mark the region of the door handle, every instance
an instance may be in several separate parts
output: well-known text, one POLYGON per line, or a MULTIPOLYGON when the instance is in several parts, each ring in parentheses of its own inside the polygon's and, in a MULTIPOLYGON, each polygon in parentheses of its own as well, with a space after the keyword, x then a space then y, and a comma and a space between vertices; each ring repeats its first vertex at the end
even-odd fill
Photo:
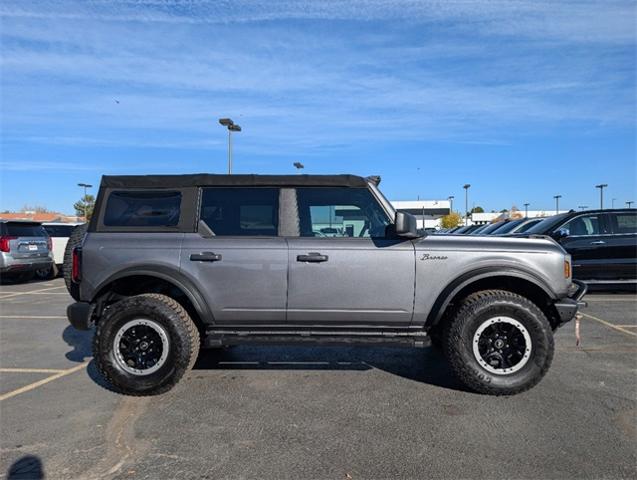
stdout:
POLYGON ((329 261, 328 260, 329 257, 327 255, 323 255, 317 252, 311 252, 306 255, 298 255, 297 257, 297 261, 302 262, 310 262, 317 263, 329 261))
POLYGON ((596 241, 590 242, 590 245, 602 245, 606 244, 606 242, 602 240, 598 240, 600 241, 596 241))
POLYGON ((213 252, 202 252, 198 254, 190 254, 190 261, 212 262, 219 261, 223 258, 221 254, 216 254, 213 252))

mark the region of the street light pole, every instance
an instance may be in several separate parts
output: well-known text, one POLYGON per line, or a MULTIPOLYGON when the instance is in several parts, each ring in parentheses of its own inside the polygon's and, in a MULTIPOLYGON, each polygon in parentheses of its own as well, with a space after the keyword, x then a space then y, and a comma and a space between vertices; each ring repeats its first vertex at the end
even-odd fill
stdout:
POLYGON ((583 211, 584 210, 588 209, 588 206, 582 205, 577 207, 579 208, 579 209, 583 211))
POLYGON ((560 213, 559 212, 559 199, 563 196, 561 195, 556 195, 552 198, 554 198, 556 202, 556 214, 560 213))
POLYGON ((465 226, 469 225, 468 224, 468 191, 471 186, 470 184, 466 184, 462 186, 465 190, 465 226))
POLYGON ((525 218, 528 218, 528 206, 531 204, 529 203, 524 203, 525 211, 525 218))
POLYGON ((614 209, 614 204, 616 200, 616 198, 612 198, 611 203, 611 204, 612 207, 610 208, 614 209))
POLYGON ((242 130, 240 126, 234 123, 232 119, 228 118, 220 118, 219 123, 223 126, 227 127, 228 133, 228 174, 232 174, 233 161, 232 140, 232 132, 241 132, 242 130))
POLYGON ((600 189, 600 209, 603 210, 603 189, 609 186, 606 184, 599 184, 594 187, 600 189))
POLYGON ((84 212, 85 220, 87 220, 88 222, 87 209, 88 207, 86 199, 87 195, 87 188, 92 188, 92 184, 81 183, 77 183, 78 186, 83 188, 84 190, 83 203, 84 201, 84 212))
POLYGON ((635 202, 633 201, 626 201, 627 208, 631 208, 631 205, 635 202))
POLYGON ((456 196, 449 196, 448 199, 450 203, 450 213, 453 213, 453 201, 455 197, 456 196))

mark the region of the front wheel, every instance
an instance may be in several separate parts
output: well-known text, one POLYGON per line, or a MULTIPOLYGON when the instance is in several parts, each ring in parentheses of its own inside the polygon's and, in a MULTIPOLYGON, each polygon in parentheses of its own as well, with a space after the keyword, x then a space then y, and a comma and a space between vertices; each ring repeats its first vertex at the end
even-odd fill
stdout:
POLYGON ((478 392, 495 395, 510 395, 522 392, 531 388, 539 382, 549 369, 554 354, 554 345, 551 327, 542 311, 530 300, 511 292, 499 290, 489 290, 475 293, 464 299, 446 327, 443 348, 454 372, 459 380, 467 387, 478 392))
POLYGON ((132 395, 151 395, 163 393, 171 389, 194 364, 197 358, 200 342, 198 330, 185 309, 172 298, 159 294, 142 294, 122 300, 110 306, 98 324, 93 343, 94 359, 99 370, 108 382, 120 392, 132 395))

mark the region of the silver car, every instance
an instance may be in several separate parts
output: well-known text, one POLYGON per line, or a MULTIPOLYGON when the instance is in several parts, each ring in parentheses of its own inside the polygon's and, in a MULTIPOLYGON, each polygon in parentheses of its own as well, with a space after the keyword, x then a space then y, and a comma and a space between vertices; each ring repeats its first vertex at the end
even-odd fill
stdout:
POLYGON ((50 271, 53 264, 53 259, 51 249, 51 239, 39 222, 8 220, 0 220, 0 273, 4 279, 9 278, 25 281, 32 278, 35 273, 50 271))

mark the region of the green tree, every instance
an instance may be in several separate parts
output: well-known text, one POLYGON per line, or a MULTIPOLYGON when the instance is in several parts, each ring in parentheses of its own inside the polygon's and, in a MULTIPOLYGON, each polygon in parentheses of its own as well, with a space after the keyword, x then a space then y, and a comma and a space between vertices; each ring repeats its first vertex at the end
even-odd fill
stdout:
POLYGON ((451 212, 450 214, 441 217, 441 228, 454 228, 460 225, 462 221, 461 215, 455 212, 451 212))
POLYGON ((73 205, 77 216, 86 217, 87 222, 91 217, 92 216, 95 203, 95 198, 92 194, 88 194, 84 196, 73 205))
POLYGON ((471 211, 471 213, 484 213, 484 209, 480 206, 475 206, 471 211))

